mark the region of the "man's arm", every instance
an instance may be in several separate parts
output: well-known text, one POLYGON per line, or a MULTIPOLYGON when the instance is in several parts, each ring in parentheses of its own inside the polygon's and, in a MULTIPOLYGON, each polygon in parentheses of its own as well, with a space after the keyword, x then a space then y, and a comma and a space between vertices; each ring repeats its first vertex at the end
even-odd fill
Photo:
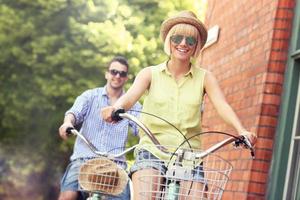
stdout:
POLYGON ((65 115, 63 124, 60 126, 59 130, 59 134, 62 139, 66 140, 68 137, 66 131, 67 128, 70 127, 74 128, 74 126, 76 126, 82 123, 86 114, 87 111, 90 105, 90 101, 92 94, 93 90, 88 90, 84 92, 79 96, 77 97, 72 107, 67 111, 65 115))

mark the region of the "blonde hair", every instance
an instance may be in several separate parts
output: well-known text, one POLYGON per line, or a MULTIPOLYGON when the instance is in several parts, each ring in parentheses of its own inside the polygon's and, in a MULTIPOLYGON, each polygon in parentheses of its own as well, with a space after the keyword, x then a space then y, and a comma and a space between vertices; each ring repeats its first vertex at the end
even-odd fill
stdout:
POLYGON ((199 32, 197 28, 192 25, 183 23, 181 24, 177 24, 172 27, 168 33, 164 42, 164 52, 168 55, 172 54, 171 53, 170 44, 170 37, 173 35, 178 34, 188 36, 192 36, 196 38, 197 40, 197 42, 193 56, 194 57, 198 57, 199 53, 200 55, 201 47, 201 40, 199 32))

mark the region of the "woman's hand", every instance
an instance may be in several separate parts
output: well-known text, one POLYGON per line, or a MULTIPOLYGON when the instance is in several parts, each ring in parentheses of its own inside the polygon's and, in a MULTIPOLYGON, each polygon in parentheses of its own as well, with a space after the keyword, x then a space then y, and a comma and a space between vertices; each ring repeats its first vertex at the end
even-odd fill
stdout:
POLYGON ((243 131, 239 133, 241 134, 239 135, 242 135, 248 138, 248 139, 252 146, 254 146, 256 143, 257 139, 257 135, 254 133, 247 131, 243 131))
POLYGON ((112 119, 112 114, 116 109, 116 108, 112 106, 108 106, 101 109, 101 111, 100 115, 101 115, 103 120, 109 123, 114 123, 114 121, 112 119))

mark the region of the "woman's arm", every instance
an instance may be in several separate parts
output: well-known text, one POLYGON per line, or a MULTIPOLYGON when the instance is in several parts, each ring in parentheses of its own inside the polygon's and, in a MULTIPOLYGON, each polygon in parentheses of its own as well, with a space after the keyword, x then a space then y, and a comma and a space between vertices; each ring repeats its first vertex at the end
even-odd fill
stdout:
POLYGON ((108 122, 112 122, 111 116, 112 112, 119 108, 124 108, 125 110, 129 110, 140 98, 144 93, 150 86, 151 82, 151 69, 152 68, 148 67, 141 70, 136 77, 134 82, 133 84, 125 94, 119 98, 113 106, 106 107, 101 110, 101 114, 103 119, 108 122))
POLYGON ((227 102, 222 91, 221 90, 216 79, 212 73, 211 72, 207 72, 205 78, 204 86, 210 100, 220 116, 225 122, 235 128, 237 132, 241 135, 243 135, 247 136, 251 143, 255 145, 256 139, 256 134, 247 131, 243 126, 241 122, 236 114, 233 110, 232 108, 227 102))
POLYGON ((116 108, 123 108, 126 110, 130 109, 140 98, 149 87, 151 82, 151 69, 152 68, 148 67, 141 70, 136 77, 133 84, 125 94, 119 98, 113 106, 116 108))

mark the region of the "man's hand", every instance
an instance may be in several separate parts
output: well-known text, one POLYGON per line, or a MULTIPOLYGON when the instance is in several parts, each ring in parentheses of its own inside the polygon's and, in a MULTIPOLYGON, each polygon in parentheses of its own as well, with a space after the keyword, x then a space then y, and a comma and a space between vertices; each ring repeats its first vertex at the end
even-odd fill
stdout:
POLYGON ((60 127, 59 129, 59 133, 60 137, 64 140, 67 140, 68 139, 68 135, 66 131, 68 127, 69 128, 70 127, 74 128, 72 123, 68 122, 64 122, 60 127))

